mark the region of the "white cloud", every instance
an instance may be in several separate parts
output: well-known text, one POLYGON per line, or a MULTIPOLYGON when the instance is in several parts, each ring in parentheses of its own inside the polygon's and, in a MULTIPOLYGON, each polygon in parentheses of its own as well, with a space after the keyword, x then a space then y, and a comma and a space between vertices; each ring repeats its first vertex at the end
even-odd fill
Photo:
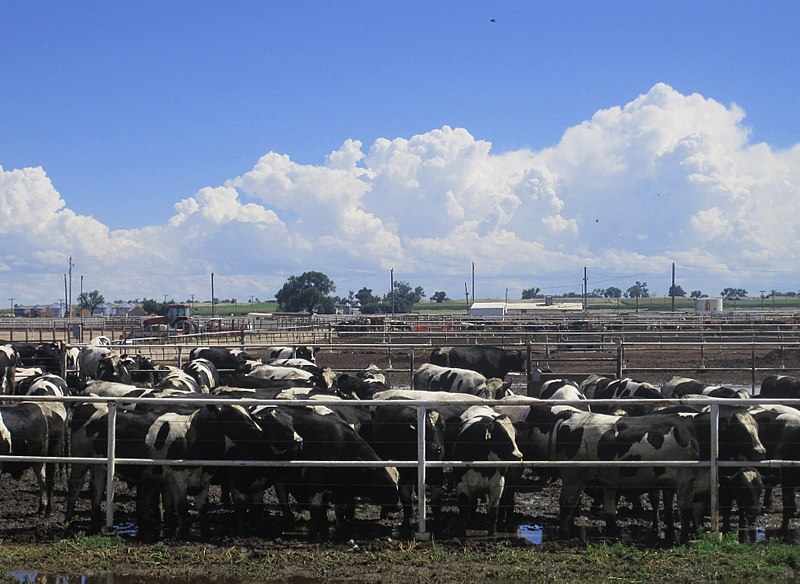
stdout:
POLYGON ((272 152, 263 155, 248 172, 174 203, 175 213, 166 224, 112 231, 94 218, 73 213, 40 167, 0 171, 0 239, 6 244, 0 262, 6 282, 38 302, 58 296, 57 285, 69 254, 100 283, 95 286, 109 297, 200 293, 210 271, 220 275, 232 290, 225 296, 271 296, 289 275, 312 269, 323 271, 340 282, 339 293, 365 285, 385 293, 385 272, 394 267, 399 278, 456 296, 475 261, 479 276, 479 295, 501 295, 507 286, 558 286, 579 281, 584 266, 606 275, 606 284, 626 288, 640 274, 652 274, 667 287, 670 262, 676 262, 686 290, 709 287, 709 293, 728 285, 796 289, 796 274, 781 275, 797 264, 798 233, 796 217, 800 198, 800 146, 783 150, 750 142, 743 109, 695 94, 684 95, 661 83, 628 103, 598 111, 588 120, 566 129, 559 143, 540 151, 493 152, 490 142, 473 137, 467 129, 447 126, 409 137, 380 138, 365 147, 359 140, 348 139, 319 165, 295 163, 288 155, 272 152), (16 274, 46 272, 55 283, 45 297, 33 286, 13 281, 16 274), (737 279, 714 284, 715 273, 737 279))

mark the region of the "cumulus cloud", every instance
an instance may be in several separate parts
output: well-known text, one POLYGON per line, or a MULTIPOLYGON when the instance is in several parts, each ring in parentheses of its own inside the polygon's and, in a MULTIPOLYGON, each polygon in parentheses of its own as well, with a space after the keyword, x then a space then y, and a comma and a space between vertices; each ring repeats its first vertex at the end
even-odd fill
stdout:
MULTIPOLYGON (((57 278, 68 254, 103 278, 107 297, 198 293, 210 271, 226 276, 235 296, 271 296, 289 275, 312 269, 323 271, 340 282, 339 293, 365 285, 385 293, 385 274, 391 267, 404 280, 456 296, 474 261, 479 268, 480 295, 501 296, 505 287, 558 286, 579 281, 583 266, 607 275, 660 274, 666 290, 670 262, 676 262, 688 280, 682 287, 715 293, 712 268, 728 279, 718 286, 796 287, 786 267, 795 265, 798 236, 795 215, 800 194, 800 145, 779 151, 763 143, 752 144, 742 108, 696 94, 684 95, 662 82, 628 103, 601 110, 565 131, 558 143, 542 150, 493 151, 491 142, 473 136, 467 129, 446 126, 413 136, 380 138, 368 145, 350 138, 318 164, 298 164, 286 153, 269 152, 258 159, 251 170, 174 203, 174 214, 166 224, 112 231, 94 218, 73 213, 41 168, 0 170, 0 238, 5 244, 0 266, 4 274, 47 272, 57 278), (136 278, 127 258, 136 258, 136 278)), ((623 289, 639 277, 613 283, 623 289)))

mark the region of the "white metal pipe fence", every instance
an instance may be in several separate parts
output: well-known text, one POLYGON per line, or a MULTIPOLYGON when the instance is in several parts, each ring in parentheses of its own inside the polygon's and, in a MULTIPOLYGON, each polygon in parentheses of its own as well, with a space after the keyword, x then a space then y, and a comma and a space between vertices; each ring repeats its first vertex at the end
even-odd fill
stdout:
MULTIPOLYGON (((719 405, 752 406, 762 404, 779 404, 800 407, 800 399, 731 399, 709 398, 646 400, 651 405, 710 405, 711 418, 710 429, 710 460, 686 461, 559 461, 543 460, 497 461, 458 460, 430 461, 426 459, 425 419, 427 410, 448 405, 468 405, 458 401, 404 400, 371 400, 357 401, 252 399, 174 398, 144 398, 77 396, 3 396, 2 401, 19 402, 103 403, 108 405, 108 441, 106 457, 81 458, 60 456, 35 457, 31 456, 0 455, 0 462, 30 462, 73 463, 106 465, 106 514, 105 527, 108 532, 113 531, 114 519, 113 485, 116 465, 142 465, 293 468, 291 467, 417 467, 418 509, 418 536, 427 537, 426 485, 426 470, 433 468, 483 467, 572 468, 641 467, 649 466, 709 468, 711 489, 711 530, 719 532, 719 468, 753 467, 758 468, 800 467, 800 460, 730 461, 719 460, 719 405), (270 406, 302 407, 323 405, 332 408, 354 405, 364 407, 391 406, 411 406, 417 408, 417 460, 351 461, 309 460, 222 460, 135 458, 120 458, 116 456, 117 432, 117 408, 126 404, 151 404, 157 400, 160 405, 186 404, 203 405, 238 405, 243 407, 270 406)), ((642 405, 641 399, 543 400, 539 403, 532 403, 528 400, 484 400, 484 405, 522 406, 589 405, 642 405)))

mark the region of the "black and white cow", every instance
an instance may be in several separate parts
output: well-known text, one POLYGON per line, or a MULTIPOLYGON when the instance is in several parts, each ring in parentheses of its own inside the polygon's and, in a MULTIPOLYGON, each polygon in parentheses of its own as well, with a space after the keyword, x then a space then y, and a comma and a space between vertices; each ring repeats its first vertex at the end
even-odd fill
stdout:
POLYGON ((429 361, 438 366, 461 368, 476 371, 488 378, 496 377, 502 379, 510 372, 525 372, 525 354, 518 350, 514 351, 491 346, 458 346, 454 347, 441 347, 433 350, 429 361))
POLYGON ((16 374, 16 370, 19 360, 18 353, 12 344, 8 344, 0 345, 0 392, 4 395, 10 395, 14 393, 14 386, 16 374))
POLYGON ((312 346, 269 346, 265 352, 262 361, 266 363, 274 360, 291 359, 297 358, 306 360, 315 364, 315 353, 319 349, 312 346))
MULTIPOLYGON (((676 493, 681 516, 681 539, 687 540, 692 519, 699 525, 702 520, 702 507, 695 506, 695 498, 709 489, 709 469, 690 467, 658 467, 658 461, 687 461, 710 460, 710 415, 702 414, 687 417, 675 414, 632 416, 619 416, 586 412, 567 406, 531 407, 525 436, 520 438, 520 445, 527 459, 562 461, 647 461, 654 464, 641 467, 601 467, 585 468, 561 467, 560 530, 562 536, 568 537, 574 528, 574 515, 582 494, 589 483, 599 484, 603 491, 604 511, 607 529, 612 534, 616 532, 616 515, 617 493, 619 488, 647 491, 663 488, 676 493)), ((759 460, 766 452, 759 439, 756 423, 745 410, 731 410, 720 416, 720 458, 726 460, 759 460)), ((671 501, 667 509, 667 520, 671 524, 671 501)), ((658 517, 654 513, 654 528, 658 517)))
POLYGON ((193 361, 200 358, 206 359, 214 364, 220 376, 222 382, 226 382, 237 375, 244 372, 243 368, 248 361, 253 361, 253 357, 241 350, 222 347, 198 347, 190 350, 189 360, 193 361))
MULTIPOLYGON (((516 430, 508 417, 495 411, 488 406, 479 405, 468 408, 461 416, 461 425, 453 447, 454 460, 510 462, 522 460, 522 454, 516 444, 516 430)), ((487 530, 489 535, 495 535, 501 504, 513 507, 513 501, 507 501, 504 497, 508 467, 498 466, 494 467, 455 468, 453 477, 459 510, 459 524, 455 532, 463 534, 468 526, 479 496, 487 495, 487 530)), ((505 509, 509 512, 514 509, 505 509)))
MULTIPOLYGON (((779 451, 784 442, 790 443, 795 438, 800 436, 800 411, 793 407, 776 404, 759 404, 748 409, 758 425, 760 438, 766 450, 765 459, 779 459, 779 451)), ((772 491, 781 482, 781 469, 766 469, 762 469, 764 486, 764 499, 763 506, 765 510, 770 510, 772 506, 772 491)), ((800 459, 800 450, 797 455, 792 448, 785 448, 784 453, 792 456, 791 460, 800 459)))
MULTIPOLYGON (((658 399, 663 399, 661 392, 653 385, 649 383, 636 381, 629 378, 614 380, 606 384, 597 384, 594 393, 594 399, 606 399, 610 400, 627 399, 647 400, 658 399)), ((656 407, 650 404, 637 405, 633 404, 615 405, 607 405, 595 404, 592 410, 603 413, 624 413, 630 415, 639 415, 651 412, 656 407)))
POLYGON ((161 374, 155 363, 148 357, 139 353, 135 354, 126 354, 121 355, 120 359, 123 365, 130 374, 131 383, 145 387, 151 387, 158 383, 161 378, 161 374))
MULTIPOLYGON (((263 431, 245 410, 239 406, 210 405, 197 408, 189 413, 182 413, 120 409, 117 414, 117 455, 122 458, 183 459, 190 460, 258 460, 263 454, 263 431)), ((119 477, 137 488, 137 510, 141 530, 150 525, 152 510, 162 487, 166 487, 165 507, 177 511, 179 535, 186 536, 190 525, 187 496, 195 496, 195 505, 200 513, 201 529, 207 530, 206 505, 209 485, 220 469, 211 467, 117 465, 119 477)), ((70 423, 72 456, 83 458, 105 457, 107 449, 108 408, 105 404, 91 403, 75 407, 70 423)), ((73 517, 76 501, 90 465, 73 463, 70 472, 66 516, 67 522, 73 517)), ((105 465, 95 465, 91 515, 93 529, 100 527, 100 506, 106 479, 105 465)))
MULTIPOLYGON (((376 406, 372 418, 372 430, 369 441, 378 455, 385 460, 418 460, 418 421, 417 408, 399 404, 376 406)), ((445 423, 437 411, 426 411, 425 423, 425 457, 427 461, 442 461, 444 457, 445 423)), ((418 474, 416 467, 398 467, 400 500, 403 510, 402 530, 404 534, 410 533, 413 514, 412 501, 414 492, 417 488, 418 474)), ((443 467, 427 469, 426 484, 430 492, 432 517, 435 532, 440 528, 440 514, 443 483, 443 467)), ((424 492, 417 497, 426 497, 424 492)))
POLYGON ((322 389, 332 389, 336 378, 335 374, 331 369, 327 368, 318 373, 292 367, 276 366, 269 364, 262 364, 252 369, 247 375, 248 377, 269 380, 287 380, 296 381, 306 384, 311 384, 322 389))
POLYGON ((221 385, 220 376, 215 365, 209 360, 203 358, 199 358, 189 362, 183 367, 183 371, 194 378, 203 393, 210 393, 217 387, 221 385))
POLYGON ((696 379, 679 376, 674 376, 662 386, 661 391, 664 398, 680 398, 686 396, 696 395, 700 396, 726 398, 747 399, 751 397, 749 393, 744 390, 736 390, 725 386, 705 383, 696 379))
MULTIPOLYGON (((31 402, 25 401, 9 405, 0 405, 0 454, 23 456, 64 456, 66 408, 62 402, 31 402)), ((39 514, 46 514, 50 512, 54 485, 56 464, 40 462, 0 462, 0 470, 18 480, 26 469, 32 468, 39 490, 39 514)), ((56 376, 48 376, 31 385, 30 395, 45 395, 58 396, 63 395, 67 384, 56 376)))
MULTIPOLYGON (((376 466, 372 467, 305 467, 285 469, 276 484, 276 491, 284 509, 284 515, 287 521, 294 521, 289 502, 290 493, 300 504, 308 505, 311 515, 310 534, 314 537, 328 534, 327 507, 329 502, 335 505, 339 529, 347 529, 353 518, 356 500, 364 498, 381 507, 396 508, 398 500, 398 473, 395 467, 376 466)), ((293 420, 294 430, 303 438, 303 447, 297 459, 306 460, 351 461, 355 460, 381 462, 380 458, 366 441, 328 408, 324 406, 299 406, 286 408, 293 420)), ((257 408, 253 413, 257 420, 260 412, 257 408)))
POLYGON ((80 379, 84 383, 90 379, 97 379, 127 383, 131 382, 130 375, 122 362, 119 354, 113 348, 103 345, 88 345, 81 350, 78 358, 80 379))
POLYGON ((473 370, 453 367, 443 367, 426 362, 415 370, 412 378, 414 390, 444 391, 469 394, 488 399, 502 398, 510 387, 510 383, 503 382, 500 378, 487 379, 484 375, 473 370))
POLYGON ((359 399, 372 399, 375 393, 384 391, 389 389, 385 382, 377 379, 365 379, 346 373, 341 373, 336 379, 336 386, 341 393, 359 399))
POLYGON ((179 369, 173 369, 166 374, 156 386, 159 389, 173 389, 185 392, 198 393, 209 393, 208 388, 199 384, 195 377, 184 371, 179 369))

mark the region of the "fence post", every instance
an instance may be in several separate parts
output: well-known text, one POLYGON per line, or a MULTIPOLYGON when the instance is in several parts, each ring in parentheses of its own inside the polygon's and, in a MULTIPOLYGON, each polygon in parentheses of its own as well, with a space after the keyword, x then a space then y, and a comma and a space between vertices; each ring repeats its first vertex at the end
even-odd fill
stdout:
POLYGON ((718 403, 712 403, 710 414, 710 495, 711 531, 718 534, 720 530, 719 499, 718 466, 719 452, 719 407, 718 403))
POLYGON ((618 380, 623 378, 624 360, 624 347, 623 340, 620 338, 617 348, 617 370, 616 372, 618 380))
POLYGON ((111 535, 114 533, 114 505, 113 501, 114 497, 115 452, 117 403, 113 401, 108 403, 107 432, 107 465, 106 488, 106 516, 105 535, 111 535))
POLYGON ((409 388, 413 390, 413 376, 415 369, 415 350, 413 347, 411 350, 410 360, 409 383, 409 388))
POLYGON ((756 362, 755 345, 754 341, 751 347, 751 395, 755 393, 756 377, 756 362))
POLYGON ((417 407, 418 455, 418 464, 417 468, 418 472, 417 483, 418 511, 418 529, 415 538, 419 540, 428 540, 431 535, 427 532, 426 519, 426 406, 422 405, 417 407))

